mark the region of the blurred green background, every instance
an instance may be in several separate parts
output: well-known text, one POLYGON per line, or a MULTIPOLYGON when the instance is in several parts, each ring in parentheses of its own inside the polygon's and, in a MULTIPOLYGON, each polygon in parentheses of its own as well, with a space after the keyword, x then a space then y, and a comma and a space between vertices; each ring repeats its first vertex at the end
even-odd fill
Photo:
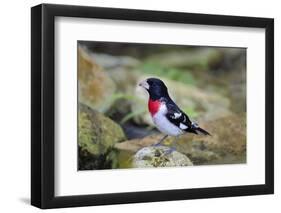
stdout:
MULTIPOLYGON (((122 43, 83 41, 78 41, 78 86, 79 90, 78 141, 79 148, 78 155, 78 170, 151 167, 158 167, 246 163, 246 48, 227 48, 175 45, 122 43), (151 145, 161 139, 161 134, 154 126, 147 109, 148 94, 137 86, 138 82, 149 77, 158 77, 165 82, 169 89, 172 99, 189 115, 190 119, 195 121, 212 134, 211 138, 188 134, 181 136, 176 146, 176 151, 170 156, 161 155, 151 145)), ((164 145, 168 147, 171 143, 172 137, 165 141, 164 145)))

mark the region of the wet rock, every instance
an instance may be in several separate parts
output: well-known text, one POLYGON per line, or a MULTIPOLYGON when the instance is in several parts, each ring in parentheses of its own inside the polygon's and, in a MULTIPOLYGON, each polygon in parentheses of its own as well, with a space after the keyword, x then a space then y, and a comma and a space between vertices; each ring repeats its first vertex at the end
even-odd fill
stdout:
POLYGON ((116 90, 115 84, 113 81, 100 65, 97 64, 94 57, 84 49, 80 47, 78 50, 78 69, 79 91, 79 102, 83 103, 89 106, 93 109, 97 110, 101 112, 105 112, 110 106, 112 103, 108 100, 113 94, 116 90))
POLYGON ((116 123, 109 118, 98 112, 86 106, 87 105, 80 104, 79 107, 78 139, 79 151, 79 169, 92 169, 111 168, 118 163, 115 161, 114 144, 115 144, 126 139, 126 137, 121 127, 116 123))
POLYGON ((165 167, 186 166, 191 166, 193 165, 189 158, 183 154, 180 153, 176 151, 166 154, 168 153, 170 148, 165 146, 156 146, 158 147, 153 146, 149 146, 141 149, 134 155, 133 160, 133 167, 139 168, 150 167, 165 167))

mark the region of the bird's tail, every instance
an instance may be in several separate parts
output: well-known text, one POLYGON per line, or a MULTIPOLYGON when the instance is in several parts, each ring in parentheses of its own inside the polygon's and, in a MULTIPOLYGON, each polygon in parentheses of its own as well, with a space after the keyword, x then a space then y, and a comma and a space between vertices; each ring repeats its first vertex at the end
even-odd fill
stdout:
POLYGON ((195 134, 206 135, 212 136, 211 135, 211 134, 205 130, 200 127, 199 126, 197 123, 193 122, 192 121, 191 128, 186 131, 191 132, 195 134))
POLYGON ((211 136, 211 134, 205 130, 199 127, 197 127, 194 129, 198 135, 199 134, 207 135, 211 136))

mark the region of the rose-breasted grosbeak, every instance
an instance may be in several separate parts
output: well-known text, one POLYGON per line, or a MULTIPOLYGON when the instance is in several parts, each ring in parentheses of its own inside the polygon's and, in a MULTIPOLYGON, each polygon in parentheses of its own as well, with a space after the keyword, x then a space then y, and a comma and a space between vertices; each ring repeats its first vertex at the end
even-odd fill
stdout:
POLYGON ((140 86, 147 90, 149 94, 148 108, 151 115, 153 121, 156 126, 161 132, 166 135, 155 145, 159 145, 166 137, 171 136, 176 136, 176 137, 173 143, 177 140, 178 136, 188 132, 196 134, 211 135, 207 131, 199 127, 196 123, 192 122, 189 118, 175 103, 170 97, 168 93, 168 90, 164 82, 159 79, 155 78, 149 78, 139 83, 139 87, 140 86))

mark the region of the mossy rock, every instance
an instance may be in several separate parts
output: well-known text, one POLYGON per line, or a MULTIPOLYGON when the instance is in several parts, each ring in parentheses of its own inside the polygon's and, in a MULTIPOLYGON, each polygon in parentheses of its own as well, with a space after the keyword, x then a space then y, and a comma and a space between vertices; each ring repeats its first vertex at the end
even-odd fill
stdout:
MULTIPOLYGON (((176 148, 176 150, 184 154, 192 161, 194 165, 198 165, 205 164, 212 161, 221 159, 219 155, 212 151, 207 149, 203 142, 198 142, 195 140, 201 137, 189 134, 179 137, 177 141, 174 145, 176 148)), ((142 148, 151 146, 159 141, 163 136, 162 134, 156 134, 154 135, 147 136, 143 138, 135 139, 130 140, 115 144, 115 148, 128 152, 135 153, 142 149, 142 148)), ((175 138, 173 137, 168 137, 162 142, 163 146, 167 146, 167 147, 171 146, 175 138)), ((207 137, 209 136, 204 136, 207 137)))
POLYGON ((79 97, 79 102, 83 103, 96 110, 101 112, 105 112, 109 109, 111 102, 107 102, 109 96, 110 97, 114 94, 116 90, 116 86, 114 82, 104 70, 96 61, 93 54, 91 54, 84 48, 79 47, 78 52, 78 63, 79 97))
POLYGON ((122 129, 119 125, 109 118, 85 105, 81 104, 79 106, 78 138, 79 152, 79 168, 102 168, 102 165, 106 165, 105 168, 110 167, 110 160, 113 167, 116 164, 114 156, 116 154, 113 147, 117 143, 127 139, 122 129), (93 166, 91 166, 82 165, 89 161, 93 166), (101 163, 97 163, 98 160, 101 163))
POLYGON ((246 114, 235 114, 207 123, 204 127, 213 135, 210 137, 201 138, 203 143, 205 144, 208 149, 213 150, 219 153, 225 154, 226 153, 230 153, 234 155, 241 155, 246 153, 246 114))
POLYGON ((122 141, 126 139, 125 135, 122 129, 119 125, 109 118, 98 112, 94 110, 92 110, 88 107, 84 105, 80 104, 79 115, 79 145, 82 149, 86 149, 89 153, 97 155, 102 154, 106 152, 108 148, 113 147, 115 143, 122 141))
POLYGON ((154 167, 173 167, 188 166, 192 166, 193 164, 187 156, 177 151, 174 151, 170 152, 170 148, 165 146, 149 146, 141 149, 134 155, 133 160, 133 167, 137 168, 154 167))

